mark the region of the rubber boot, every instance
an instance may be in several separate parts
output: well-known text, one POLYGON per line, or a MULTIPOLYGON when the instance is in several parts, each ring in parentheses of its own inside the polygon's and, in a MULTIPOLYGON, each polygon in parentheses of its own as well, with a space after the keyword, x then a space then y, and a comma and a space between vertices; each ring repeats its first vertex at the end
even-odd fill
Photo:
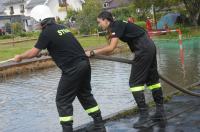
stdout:
POLYGON ((64 132, 73 132, 73 130, 72 125, 62 125, 63 131, 64 132))
POLYGON ((136 128, 144 128, 144 126, 145 128, 144 123, 149 120, 149 118, 148 109, 146 108, 139 108, 139 111, 140 113, 138 121, 134 123, 133 127, 136 128))
POLYGON ((166 116, 164 110, 164 106, 160 104, 156 104, 156 110, 155 114, 150 117, 152 119, 150 120, 157 121, 166 121, 166 116))
POLYGON ((92 115, 92 117, 94 121, 94 125, 90 126, 91 127, 86 128, 86 132, 106 132, 106 129, 104 125, 105 124, 105 120, 104 122, 100 113, 96 113, 98 114, 92 115))
POLYGON ((137 104, 139 111, 139 115, 140 113, 138 121, 135 123, 134 123, 133 127, 136 128, 141 128, 145 127, 144 124, 147 120, 149 120, 148 106, 146 105, 145 100, 144 93, 143 91, 139 91, 137 92, 133 92, 133 95, 137 104))
POLYGON ((163 96, 162 89, 160 88, 158 89, 156 89, 152 91, 152 96, 153 94, 154 101, 156 105, 156 110, 155 114, 150 117, 153 121, 165 121, 166 119, 164 108, 163 101, 163 96))

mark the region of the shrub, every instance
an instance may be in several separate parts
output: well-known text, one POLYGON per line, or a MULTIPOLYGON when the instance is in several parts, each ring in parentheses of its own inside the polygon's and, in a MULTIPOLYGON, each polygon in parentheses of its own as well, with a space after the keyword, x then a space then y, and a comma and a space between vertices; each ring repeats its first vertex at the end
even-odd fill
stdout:
POLYGON ((13 23, 11 25, 11 29, 13 34, 17 34, 23 31, 22 24, 18 22, 13 23))
POLYGON ((139 22, 135 22, 135 24, 141 27, 146 28, 146 22, 142 21, 137 21, 139 22))
POLYGON ((70 28, 71 33, 74 35, 78 35, 79 33, 78 29, 74 28, 70 28))
POLYGON ((38 37, 40 33, 41 32, 21 32, 17 34, 17 36, 24 37, 38 37))
POLYGON ((8 35, 4 35, 0 36, 0 39, 9 39, 13 38, 13 35, 9 34, 8 35))

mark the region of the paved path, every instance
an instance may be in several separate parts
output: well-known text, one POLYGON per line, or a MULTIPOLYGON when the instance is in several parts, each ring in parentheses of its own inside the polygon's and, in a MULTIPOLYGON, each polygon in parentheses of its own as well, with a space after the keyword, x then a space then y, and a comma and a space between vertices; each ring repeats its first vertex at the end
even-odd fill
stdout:
MULTIPOLYGON (((108 120, 105 125, 106 127, 107 132, 200 132, 200 98, 187 95, 176 95, 172 97, 172 98, 169 102, 165 104, 165 108, 166 114, 168 119, 166 124, 158 123, 151 123, 151 127, 146 128, 142 129, 134 129, 133 127, 134 121, 135 123, 138 119, 138 114, 136 115, 118 119, 119 120, 110 121, 108 120)), ((152 112, 155 111, 155 108, 154 108, 150 110, 150 115, 154 113, 152 112)), ((80 130, 76 130, 76 132, 84 132, 84 130, 78 129, 80 130)), ((200 94, 200 90, 196 90, 193 92, 199 92, 200 94)), ((87 126, 87 124, 82 126, 82 128, 86 126, 87 126)))
MULTIPOLYGON (((174 96, 170 102, 166 104, 165 103, 165 108, 168 118, 169 118, 167 122, 164 127, 162 124, 158 125, 158 124, 152 126, 152 127, 144 129, 136 129, 132 128, 134 122, 138 120, 138 115, 136 115, 132 117, 124 118, 114 121, 109 122, 109 120, 106 124, 107 132, 200 132, 200 98, 187 95, 183 95, 179 96, 174 96)), ((200 90, 196 90, 195 92, 200 92, 200 90)), ((152 112, 149 113, 152 114, 152 112)))

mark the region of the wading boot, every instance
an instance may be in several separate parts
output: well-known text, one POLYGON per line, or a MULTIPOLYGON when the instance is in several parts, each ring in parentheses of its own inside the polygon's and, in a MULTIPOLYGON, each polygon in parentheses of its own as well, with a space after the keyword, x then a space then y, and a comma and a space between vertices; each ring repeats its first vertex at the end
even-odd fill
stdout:
POLYGON ((86 132, 106 132, 106 129, 104 125, 105 124, 105 120, 104 122, 101 116, 96 116, 98 117, 93 117, 94 123, 94 124, 90 126, 87 128, 86 127, 86 132))
POLYGON ((140 113, 138 121, 133 124, 133 127, 136 128, 141 128, 145 127, 144 124, 145 122, 149 120, 148 108, 139 108, 139 115, 140 113))
POLYGON ((136 128, 142 128, 144 127, 144 123, 148 120, 149 120, 148 107, 145 102, 144 91, 136 91, 138 92, 134 92, 132 93, 137 104, 139 111, 140 116, 139 117, 138 121, 135 123, 134 123, 133 127, 136 128))
POLYGON ((61 132, 73 132, 73 130, 72 126, 62 125, 63 131, 61 132))
POLYGON ((165 111, 164 110, 164 106, 161 104, 156 104, 156 110, 155 114, 150 117, 151 119, 152 120, 156 122, 159 121, 166 121, 165 111))
POLYGON ((156 105, 156 110, 155 114, 150 117, 153 121, 166 121, 166 118, 164 109, 163 100, 163 96, 162 89, 160 88, 158 89, 156 89, 152 91, 152 96, 153 94, 154 101, 156 105))

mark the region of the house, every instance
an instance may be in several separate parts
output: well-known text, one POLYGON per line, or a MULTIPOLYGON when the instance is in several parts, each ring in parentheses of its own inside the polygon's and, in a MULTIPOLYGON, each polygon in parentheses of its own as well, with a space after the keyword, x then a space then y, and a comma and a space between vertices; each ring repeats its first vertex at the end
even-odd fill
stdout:
POLYGON ((82 6, 85 2, 85 0, 67 0, 67 4, 74 10, 79 11, 77 10, 82 10, 82 6))
POLYGON ((23 15, 25 12, 24 8, 25 2, 25 0, 11 0, 13 1, 9 0, 4 0, 4 3, 3 4, 5 8, 4 13, 7 15, 23 15))
POLYGON ((66 10, 69 6, 70 7, 74 10, 82 10, 82 4, 86 1, 82 0, 41 0, 0 0, 0 7, 2 7, 0 10, 0 27, 6 23, 19 22, 23 24, 25 30, 27 31, 31 31, 33 28, 33 22, 30 18, 30 13, 33 7, 37 6, 36 5, 43 4, 48 6, 51 10, 55 17, 59 17, 61 21, 65 19, 67 14, 66 10))
POLYGON ((62 19, 63 21, 66 16, 66 7, 69 6, 74 10, 82 10, 82 4, 86 2, 83 0, 67 0, 67 5, 66 3, 65 5, 66 1, 65 3, 66 0, 0 0, 3 1, 4 9, 5 7, 4 11, 6 15, 21 15, 30 16, 30 12, 34 6, 41 4, 45 4, 45 5, 49 6, 49 7, 54 15, 60 17, 61 21, 62 19), (63 5, 64 4, 64 7, 59 5, 63 5))
POLYGON ((124 6, 131 2, 133 0, 103 0, 103 8, 104 10, 108 10, 108 11, 116 8, 124 6))
POLYGON ((4 3, 4 0, 0 0, 0 15, 4 15, 5 13, 4 14, 5 7, 3 1, 4 3))
POLYGON ((21 9, 25 9, 23 7, 23 0, 18 0, 14 1, 8 0, 0 0, 0 29, 3 29, 10 33, 11 32, 10 27, 9 25, 9 28, 4 26, 8 23, 10 23, 17 22, 22 23, 23 27, 25 27, 25 22, 24 24, 25 16, 23 14, 23 10, 21 9), (17 11, 16 9, 14 13, 14 8, 18 7, 19 5, 19 8, 17 8, 17 11), (12 4, 12 6, 8 6, 11 4, 12 4))

